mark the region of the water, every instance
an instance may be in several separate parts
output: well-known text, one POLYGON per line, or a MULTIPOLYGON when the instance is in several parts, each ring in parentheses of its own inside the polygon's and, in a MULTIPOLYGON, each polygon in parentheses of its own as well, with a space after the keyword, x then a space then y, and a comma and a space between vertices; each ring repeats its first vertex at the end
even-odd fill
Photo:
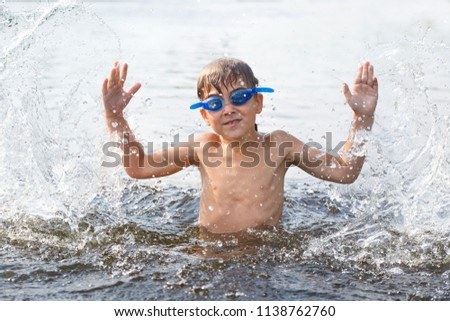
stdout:
POLYGON ((442 0, 429 7, 425 1, 381 1, 375 9, 363 1, 265 2, 239 1, 222 3, 199 1, 152 3, 143 2, 85 3, 66 1, 46 3, 11 3, 4 0, 0 5, 0 118, 0 280, 2 300, 441 300, 450 300, 450 191, 449 47, 448 40, 450 2, 442 0), (380 83, 380 100, 363 173, 355 184, 343 186, 321 182, 292 168, 288 173, 282 226, 274 230, 215 236, 209 235, 196 226, 199 197, 199 176, 194 167, 162 180, 135 181, 127 178, 121 168, 102 168, 102 145, 108 141, 102 111, 100 84, 116 58, 130 63, 129 82, 142 81, 143 87, 127 110, 130 123, 143 142, 151 140, 157 146, 178 133, 183 136, 206 130, 198 114, 186 108, 195 101, 196 76, 203 65, 222 55, 236 56, 249 62, 262 83, 278 90, 264 101, 266 109, 258 120, 261 131, 283 128, 306 141, 313 140, 325 145, 326 132, 332 132, 333 146, 346 137, 351 115, 340 91, 343 80, 351 82, 358 62, 369 59, 375 66, 380 83))

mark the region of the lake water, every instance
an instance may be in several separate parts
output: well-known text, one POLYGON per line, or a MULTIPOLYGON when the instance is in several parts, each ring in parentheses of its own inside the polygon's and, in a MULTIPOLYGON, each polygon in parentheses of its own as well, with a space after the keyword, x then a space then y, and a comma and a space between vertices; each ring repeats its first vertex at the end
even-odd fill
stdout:
POLYGON ((450 94, 449 1, 376 1, 339 0, 265 1, 204 1, 50 2, 0 2, 0 300, 450 300, 450 94), (168 143, 176 133, 183 137, 208 130, 197 113, 187 109, 196 100, 196 77, 205 63, 222 56, 240 57, 251 65, 262 86, 275 87, 276 93, 266 96, 264 112, 257 121, 261 132, 284 128, 304 141, 314 141, 326 146, 327 131, 332 134, 332 147, 346 138, 352 116, 341 91, 343 81, 352 82, 358 64, 367 59, 373 63, 381 85, 376 121, 359 181, 347 187, 319 181, 293 168, 288 172, 282 225, 274 231, 250 231, 237 235, 211 237, 196 227, 200 185, 197 170, 193 167, 168 178, 138 181, 128 179, 121 168, 104 168, 102 146, 109 140, 104 123, 100 87, 115 60, 130 63, 128 85, 140 80, 143 86, 126 111, 131 125, 142 142, 168 143))

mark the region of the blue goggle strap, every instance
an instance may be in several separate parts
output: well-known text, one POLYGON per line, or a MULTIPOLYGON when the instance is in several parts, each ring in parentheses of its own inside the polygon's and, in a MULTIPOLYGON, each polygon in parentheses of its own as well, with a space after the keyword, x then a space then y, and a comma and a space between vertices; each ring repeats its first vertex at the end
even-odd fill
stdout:
POLYGON ((252 91, 254 93, 258 93, 262 92, 269 93, 273 93, 274 91, 274 89, 267 87, 255 87, 257 88, 253 88, 252 91))
POLYGON ((200 102, 197 103, 190 106, 190 108, 191 110, 199 108, 203 108, 205 104, 206 103, 200 102))
MULTIPOLYGON (((274 91, 274 89, 267 87, 256 87, 252 89, 251 88, 252 93, 259 93, 263 92, 268 93, 273 93, 274 91)), ((194 104, 190 106, 190 108, 191 110, 199 108, 202 108, 208 109, 207 104, 202 101, 199 102, 194 104), (205 107, 206 105, 206 108, 205 107)))

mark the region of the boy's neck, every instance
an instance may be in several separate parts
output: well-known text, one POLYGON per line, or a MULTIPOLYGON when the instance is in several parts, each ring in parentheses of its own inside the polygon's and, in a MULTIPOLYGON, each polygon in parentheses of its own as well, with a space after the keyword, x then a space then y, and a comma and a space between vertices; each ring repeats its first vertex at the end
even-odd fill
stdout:
POLYGON ((258 142, 262 140, 261 136, 262 135, 255 130, 256 129, 252 129, 246 134, 240 138, 239 139, 229 140, 223 137, 224 136, 219 136, 222 144, 226 146, 232 144, 238 146, 242 146, 247 142, 258 142))

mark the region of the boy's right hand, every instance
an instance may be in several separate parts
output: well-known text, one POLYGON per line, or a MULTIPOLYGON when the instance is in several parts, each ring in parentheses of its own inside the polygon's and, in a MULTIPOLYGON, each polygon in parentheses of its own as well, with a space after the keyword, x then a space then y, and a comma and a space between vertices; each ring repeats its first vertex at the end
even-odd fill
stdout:
POLYGON ((116 61, 112 70, 109 77, 104 80, 102 88, 103 99, 105 110, 106 117, 119 117, 123 115, 123 111, 133 96, 139 89, 142 85, 140 83, 136 83, 127 91, 124 90, 123 86, 125 82, 127 74, 128 65, 125 63, 119 71, 120 63, 116 61))

